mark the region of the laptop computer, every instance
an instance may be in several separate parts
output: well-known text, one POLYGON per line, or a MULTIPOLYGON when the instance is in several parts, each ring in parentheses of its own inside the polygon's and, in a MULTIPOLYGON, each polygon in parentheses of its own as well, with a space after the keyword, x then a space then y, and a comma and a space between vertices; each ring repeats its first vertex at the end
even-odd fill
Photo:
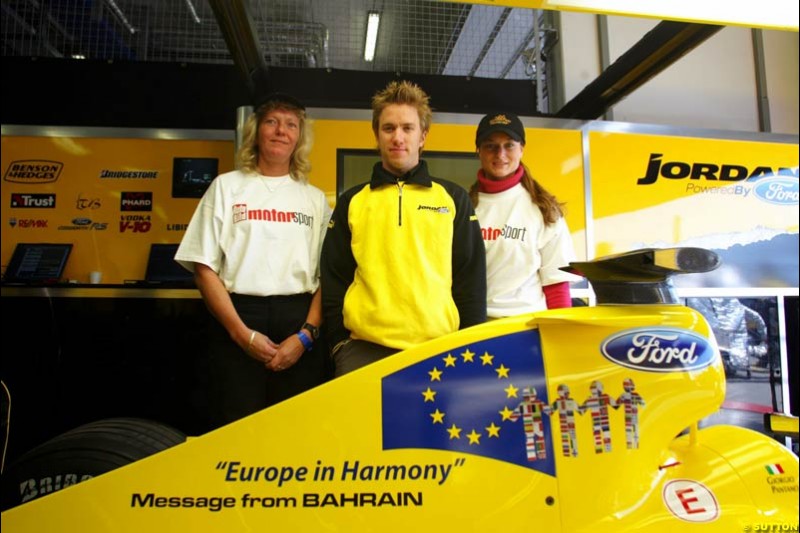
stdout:
POLYGON ((3 283, 26 284, 37 284, 56 283, 61 280, 66 264, 73 247, 72 243, 18 243, 15 248, 3 277, 3 283))
POLYGON ((179 244, 172 244, 152 243, 150 249, 145 276, 144 285, 156 286, 179 287, 194 287, 195 285, 193 273, 187 270, 174 260, 174 256, 177 251, 179 244))

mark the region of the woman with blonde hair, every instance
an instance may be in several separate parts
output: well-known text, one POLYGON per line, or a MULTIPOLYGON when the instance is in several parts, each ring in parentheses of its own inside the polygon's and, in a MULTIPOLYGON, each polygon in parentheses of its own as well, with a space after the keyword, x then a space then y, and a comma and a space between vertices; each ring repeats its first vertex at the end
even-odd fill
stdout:
POLYGON ((318 338, 322 318, 319 285, 319 257, 331 210, 322 191, 308 183, 311 130, 304 106, 294 97, 284 94, 270 94, 258 105, 244 127, 242 145, 237 154, 237 170, 220 175, 213 181, 197 206, 175 258, 192 272, 206 305, 215 320, 208 334, 208 375, 210 424, 212 428, 231 422, 318 385, 327 379, 327 348, 318 338))

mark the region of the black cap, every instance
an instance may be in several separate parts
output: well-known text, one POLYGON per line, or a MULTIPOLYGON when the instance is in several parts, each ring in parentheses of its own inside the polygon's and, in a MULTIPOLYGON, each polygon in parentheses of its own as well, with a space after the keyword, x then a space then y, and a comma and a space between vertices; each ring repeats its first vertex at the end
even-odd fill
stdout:
POLYGON ((274 92, 262 96, 256 100, 255 110, 268 103, 279 104, 285 104, 291 107, 301 110, 305 110, 305 106, 296 98, 286 93, 274 92))
POLYGON ((521 121, 517 116, 511 113, 494 113, 483 117, 478 126, 476 134, 476 146, 479 146, 487 137, 496 132, 501 132, 506 134, 516 141, 525 144, 525 131, 521 121))

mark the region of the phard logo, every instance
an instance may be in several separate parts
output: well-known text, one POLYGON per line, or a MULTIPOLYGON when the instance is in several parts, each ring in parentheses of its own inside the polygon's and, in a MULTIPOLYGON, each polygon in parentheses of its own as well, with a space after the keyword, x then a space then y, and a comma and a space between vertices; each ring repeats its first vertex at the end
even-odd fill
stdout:
POLYGON ((602 343, 601 352, 610 361, 632 369, 655 372, 683 372, 702 369, 710 365, 715 360, 715 353, 707 339, 690 331, 678 328, 662 327, 664 328, 640 328, 623 331, 609 337, 602 343))

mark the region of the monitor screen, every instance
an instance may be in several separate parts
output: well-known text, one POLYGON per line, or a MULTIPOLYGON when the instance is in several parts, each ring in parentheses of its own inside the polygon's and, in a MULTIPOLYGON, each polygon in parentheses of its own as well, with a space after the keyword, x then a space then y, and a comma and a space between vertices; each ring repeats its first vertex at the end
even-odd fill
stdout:
POLYGON ((197 158, 175 157, 173 160, 173 175, 172 198, 201 198, 212 181, 218 174, 218 158, 197 158))
POLYGON ((37 283, 56 282, 61 279, 67 261, 73 246, 71 243, 18 243, 8 264, 4 277, 4 281, 9 282, 37 283))
POLYGON ((152 283, 191 285, 194 283, 194 278, 193 273, 187 270, 174 260, 174 256, 177 251, 179 244, 169 244, 153 243, 150 250, 145 277, 145 281, 152 283))

